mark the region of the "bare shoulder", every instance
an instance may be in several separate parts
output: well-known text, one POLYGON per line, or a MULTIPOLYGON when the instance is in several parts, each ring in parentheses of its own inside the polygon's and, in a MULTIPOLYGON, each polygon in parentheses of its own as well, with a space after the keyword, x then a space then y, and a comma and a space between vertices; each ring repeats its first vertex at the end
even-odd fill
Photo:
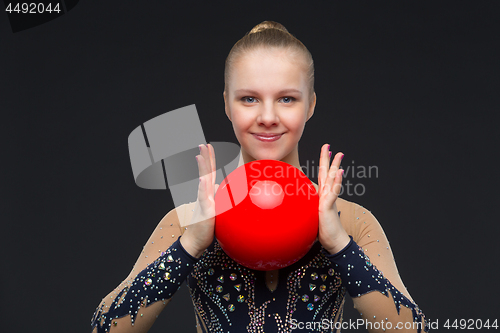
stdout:
POLYGON ((347 212, 352 213, 360 211, 371 212, 370 210, 355 202, 346 200, 340 197, 338 197, 336 201, 337 207, 339 211, 343 210, 347 212))
POLYGON ((344 199, 339 197, 336 201, 338 211, 340 212, 340 219, 343 226, 347 233, 355 238, 359 235, 360 230, 365 228, 368 224, 371 225, 375 223, 378 224, 378 222, 373 215, 371 211, 357 203, 350 201, 344 199))

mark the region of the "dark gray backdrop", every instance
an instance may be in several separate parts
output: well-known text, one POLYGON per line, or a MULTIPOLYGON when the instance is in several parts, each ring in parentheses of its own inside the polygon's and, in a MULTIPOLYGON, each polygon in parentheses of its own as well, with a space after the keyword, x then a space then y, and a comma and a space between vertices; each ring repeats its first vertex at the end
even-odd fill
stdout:
MULTIPOLYGON (((282 23, 309 48, 315 60, 317 104, 315 116, 308 122, 300 146, 301 162, 317 160, 322 143, 331 142, 333 151, 345 152, 344 166, 378 166, 378 179, 347 178, 366 187, 362 196, 341 196, 369 208, 382 224, 390 240, 403 281, 428 318, 443 325, 446 319, 497 319, 497 264, 499 253, 495 240, 499 231, 497 208, 499 196, 497 188, 499 85, 499 6, 497 1, 388 1, 315 3, 292 1, 276 3, 249 2, 240 4, 150 2, 81 0, 74 9, 54 21, 13 35, 4 12, 0 17, 0 107, 2 118, 2 234, 1 315, 3 332, 67 331, 88 333, 90 317, 101 299, 126 276, 156 224, 174 206, 168 191, 147 191, 134 185, 126 141, 130 132, 145 121, 176 108, 196 103, 207 141, 237 142, 223 110, 223 71, 225 58, 233 44, 255 25, 266 19, 282 23)), ((181 290, 156 323, 151 332, 195 332, 193 311, 186 289, 181 290)), ((357 315, 348 305, 347 316, 357 315)))

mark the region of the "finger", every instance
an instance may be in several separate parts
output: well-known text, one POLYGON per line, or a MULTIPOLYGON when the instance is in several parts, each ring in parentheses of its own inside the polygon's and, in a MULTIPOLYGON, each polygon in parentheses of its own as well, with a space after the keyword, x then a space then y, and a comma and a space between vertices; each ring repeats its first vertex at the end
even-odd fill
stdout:
POLYGON ((209 170, 209 164, 206 162, 210 160, 209 159, 208 149, 205 144, 201 144, 200 146, 199 144, 200 154, 203 158, 201 160, 203 165, 203 169, 204 173, 203 172, 202 176, 208 175, 207 174, 209 170))
POLYGON ((320 164, 319 168, 318 177, 319 193, 321 193, 323 189, 327 175, 329 167, 329 161, 330 159, 329 154, 330 156, 329 149, 330 145, 326 144, 325 143, 322 147, 320 157, 320 164))
POLYGON ((334 157, 332 161, 330 169, 333 168, 336 170, 338 170, 340 167, 341 162, 344 156, 345 155, 341 152, 338 152, 334 157))
POLYGON ((337 198, 340 193, 342 187, 342 183, 344 171, 345 170, 341 169, 337 171, 333 187, 333 192, 335 196, 335 200, 337 198))
POLYGON ((342 185, 344 170, 339 168, 344 155, 344 154, 340 152, 335 155, 334 160, 332 163, 334 163, 334 167, 337 169, 333 187, 333 191, 336 193, 336 197, 339 195, 342 185))
MULTIPOLYGON (((203 156, 199 155, 198 155, 194 158, 196 158, 198 166, 199 172, 199 191, 201 187, 201 182, 204 177, 204 168, 205 168, 203 160, 203 156)), ((199 200, 201 198, 199 194, 198 197, 199 200)), ((197 193, 200 194, 200 192, 197 193)))
POLYGON ((215 190, 216 172, 216 165, 215 154, 213 146, 211 144, 207 144, 208 150, 209 150, 210 160, 210 166, 211 178, 209 186, 210 186, 210 193, 215 193, 216 190, 215 190))
POLYGON ((206 160, 204 156, 204 147, 203 149, 200 145, 200 154, 196 156, 197 162, 198 162, 199 176, 200 178, 205 177, 208 171, 206 165, 206 160))
POLYGON ((202 209, 205 213, 209 207, 209 203, 207 199, 210 194, 208 186, 209 169, 208 171, 206 160, 203 155, 207 155, 206 154, 206 147, 200 147, 202 155, 196 156, 198 162, 199 172, 199 182, 198 200, 202 209))
POLYGON ((216 165, 215 154, 213 146, 211 144, 207 144, 208 149, 209 147, 210 158, 211 166, 211 170, 214 171, 216 170, 216 165))
MULTIPOLYGON (((206 211, 207 204, 206 201, 206 188, 205 183, 206 185, 205 177, 202 176, 203 171, 202 171, 204 167, 203 166, 204 163, 202 162, 203 156, 199 155, 195 157, 198 162, 199 172, 200 176, 199 181, 197 197, 197 203, 202 212, 206 211)), ((198 221, 193 221, 193 223, 199 222, 202 220, 196 220, 198 221)))
POLYGON ((339 152, 335 156, 328 171, 327 177, 325 183, 325 192, 328 192, 333 190, 334 184, 336 177, 338 170, 339 172, 340 163, 344 154, 339 152))
POLYGON ((207 175, 206 180, 207 178, 207 185, 206 183, 207 189, 207 195, 212 196, 214 192, 214 186, 213 188, 214 183, 213 166, 213 160, 212 162, 213 156, 213 150, 211 149, 209 144, 207 144, 206 146, 205 144, 207 158, 206 159, 207 165, 206 163, 207 169, 207 175))
POLYGON ((340 169, 335 172, 334 177, 333 175, 334 180, 331 185, 325 185, 325 193, 323 193, 322 197, 323 201, 323 205, 328 208, 332 206, 336 201, 341 191, 342 187, 342 181, 344 170, 340 169))

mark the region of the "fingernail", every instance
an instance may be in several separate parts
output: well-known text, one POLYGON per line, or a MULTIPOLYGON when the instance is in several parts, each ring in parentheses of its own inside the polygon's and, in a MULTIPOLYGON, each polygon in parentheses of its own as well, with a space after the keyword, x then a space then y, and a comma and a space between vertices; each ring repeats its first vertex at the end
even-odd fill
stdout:
POLYGON ((341 159, 342 160, 344 156, 344 154, 342 154, 341 159))
POLYGON ((195 157, 196 161, 198 161, 198 157, 196 155, 195 157))
POLYGON ((197 146, 199 147, 199 150, 201 154, 201 147, 202 145, 197 146))
POLYGON ((332 153, 333 152, 329 151, 329 157, 331 158, 332 153))
POLYGON ((343 176, 344 173, 344 169, 340 169, 342 170, 341 175, 343 176))
POLYGON ((330 145, 328 145, 328 150, 330 150, 330 145))

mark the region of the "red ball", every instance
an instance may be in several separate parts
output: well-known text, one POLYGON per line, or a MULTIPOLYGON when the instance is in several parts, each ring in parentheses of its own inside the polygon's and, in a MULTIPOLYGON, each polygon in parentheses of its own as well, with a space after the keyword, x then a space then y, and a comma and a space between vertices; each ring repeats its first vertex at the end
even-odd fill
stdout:
POLYGON ((238 263, 251 269, 267 271, 282 268, 292 264, 300 259, 310 250, 316 239, 318 232, 318 213, 319 199, 316 189, 304 173, 295 167, 281 161, 269 160, 258 160, 246 164, 239 167, 226 177, 218 189, 215 198, 216 215, 215 220, 215 236, 225 253, 238 263))

